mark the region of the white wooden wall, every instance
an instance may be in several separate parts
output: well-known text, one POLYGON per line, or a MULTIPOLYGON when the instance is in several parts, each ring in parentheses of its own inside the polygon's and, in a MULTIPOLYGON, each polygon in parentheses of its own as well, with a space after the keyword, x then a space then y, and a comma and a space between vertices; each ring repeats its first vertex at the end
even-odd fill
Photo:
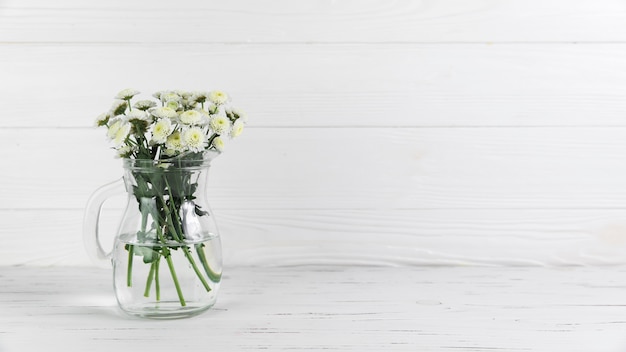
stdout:
MULTIPOLYGON (((89 265, 80 240, 83 209, 92 190, 121 176, 121 166, 104 140, 104 131, 91 127, 96 116, 108 108, 114 93, 130 86, 148 94, 161 89, 224 89, 250 116, 249 127, 212 166, 212 205, 220 224, 227 265, 320 263, 534 265, 594 265, 626 262, 626 0, 472 0, 393 1, 305 0, 168 1, 142 0, 0 0, 0 200, 0 265, 89 265)), ((111 201, 104 226, 114 227, 116 203, 111 201)))

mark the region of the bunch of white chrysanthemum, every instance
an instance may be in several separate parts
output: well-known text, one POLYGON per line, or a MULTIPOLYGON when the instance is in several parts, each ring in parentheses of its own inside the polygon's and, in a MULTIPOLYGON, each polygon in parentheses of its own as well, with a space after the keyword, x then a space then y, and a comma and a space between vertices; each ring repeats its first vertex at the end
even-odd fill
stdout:
POLYGON ((242 133, 247 119, 244 114, 230 106, 230 97, 223 91, 199 92, 173 91, 159 91, 152 95, 159 101, 147 100, 140 100, 131 105, 131 101, 140 91, 126 88, 118 93, 109 111, 100 115, 96 121, 97 126, 107 127, 107 135, 120 157, 128 158, 155 159, 174 156, 187 152, 202 152, 206 150, 222 151, 225 145, 224 137, 235 138, 242 133))

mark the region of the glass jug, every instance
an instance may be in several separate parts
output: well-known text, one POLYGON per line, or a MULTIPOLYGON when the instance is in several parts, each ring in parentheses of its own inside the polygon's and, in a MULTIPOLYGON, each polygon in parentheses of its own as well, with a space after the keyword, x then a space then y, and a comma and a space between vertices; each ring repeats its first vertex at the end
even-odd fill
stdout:
POLYGON ((98 220, 103 203, 121 187, 120 181, 100 187, 91 197, 87 205, 84 222, 84 239, 87 250, 91 257, 100 262, 111 260, 113 267, 113 284, 116 297, 120 308, 130 315, 152 318, 178 318, 196 315, 215 305, 220 284, 222 269, 221 243, 215 220, 207 202, 206 187, 210 162, 219 153, 206 151, 201 158, 176 158, 160 160, 123 159, 124 174, 123 181, 127 195, 127 205, 116 235, 112 252, 107 254, 99 242, 98 220))

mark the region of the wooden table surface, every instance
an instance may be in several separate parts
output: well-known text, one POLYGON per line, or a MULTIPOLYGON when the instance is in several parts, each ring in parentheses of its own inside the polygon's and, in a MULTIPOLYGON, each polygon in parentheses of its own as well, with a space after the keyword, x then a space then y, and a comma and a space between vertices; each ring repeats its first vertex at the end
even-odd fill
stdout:
POLYGON ((256 268, 246 267, 230 268, 225 275, 218 302, 212 310, 191 319, 159 321, 128 318, 115 307, 109 270, 74 267, 37 268, 33 267, 0 267, 0 352, 39 351, 209 351, 284 350, 393 351, 581 351, 589 352, 626 351, 626 267, 513 268, 485 267, 428 267, 302 266, 256 268))

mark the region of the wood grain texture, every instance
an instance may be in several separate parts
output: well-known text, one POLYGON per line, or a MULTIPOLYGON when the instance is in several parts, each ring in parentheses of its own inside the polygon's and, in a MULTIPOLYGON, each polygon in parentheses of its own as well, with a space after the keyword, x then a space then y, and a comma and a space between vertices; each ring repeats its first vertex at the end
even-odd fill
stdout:
MULTIPOLYGON (((406 128, 372 129, 359 128, 275 129, 251 128, 237 140, 230 143, 226 152, 212 164, 209 192, 215 209, 489 209, 626 208, 626 182, 624 128, 478 128, 406 128)), ((2 209, 62 208, 81 209, 94 188, 121 176, 121 161, 112 158, 113 151, 108 149, 103 130, 83 129, 2 129, 0 133, 7 155, 20 155, 23 159, 14 165, 6 164, 0 177, 0 192, 3 196, 2 209), (73 157, 65 157, 70 150, 73 157)))
MULTIPOLYGON (((569 266, 626 264, 626 216, 624 210, 600 210, 594 209, 564 210, 560 209, 546 210, 498 209, 476 210, 443 209, 439 210, 365 210, 319 209, 299 210, 277 209, 216 209, 215 214, 222 238, 225 266, 230 267, 262 265, 267 266, 285 266, 315 264, 325 265, 464 266, 569 266)), ((82 232, 83 209, 69 210, 37 209, 0 211, 0 219, 3 224, 3 253, 0 257, 0 265, 53 266, 88 266, 92 264, 83 249, 82 232)), ((101 222, 102 246, 108 249, 112 248, 113 239, 122 210, 111 203, 106 205, 101 222)))
POLYGON ((134 87, 143 91, 145 97, 160 89, 224 89, 233 95, 235 105, 249 112, 252 126, 281 127, 342 126, 346 127, 413 126, 625 126, 623 114, 626 109, 626 44, 552 45, 537 44, 455 45, 237 45, 209 44, 133 45, 54 44, 50 45, 3 45, 0 66, 5 84, 0 84, 0 96, 11 103, 4 107, 6 118, 0 119, 0 127, 91 127, 96 116, 108 109, 115 94, 124 87, 134 87))
POLYGON ((626 7, 621 0, 584 1, 546 0, 471 1, 454 0, 420 1, 405 0, 392 2, 381 0, 355 1, 310 0, 302 1, 249 1, 241 0, 224 2, 184 0, 177 2, 174 9, 170 3, 141 0, 128 1, 118 0, 88 4, 75 0, 56 1, 52 4, 44 0, 6 0, 1 3, 0 41, 12 43, 33 42, 154 42, 166 43, 193 42, 385 42, 545 42, 626 41, 626 7))
MULTIPOLYGON (((228 262, 235 265, 328 263, 343 264, 476 265, 587 265, 623 263, 624 223, 621 213, 626 207, 625 131, 626 91, 626 6, 619 0, 587 2, 545 1, 349 1, 345 0, 261 1, 238 0, 226 2, 183 0, 174 4, 146 1, 0 0, 0 99, 4 103, 0 123, 0 221, 5 225, 1 237, 12 245, 0 246, 0 265, 84 265, 88 260, 80 250, 81 212, 94 188, 121 176, 121 168, 104 141, 104 133, 90 128, 95 116, 109 107, 113 95, 122 88, 135 87, 147 93, 161 89, 225 89, 250 116, 250 127, 212 166, 211 204, 223 221, 228 262), (15 250, 24 238, 35 244, 15 250)), ((113 229, 116 220, 108 219, 105 224, 113 229)))
POLYGON ((175 349, 230 351, 261 350, 284 351, 306 350, 375 351, 489 351, 620 352, 626 348, 624 333, 624 268, 592 268, 558 269, 532 268, 395 268, 306 266, 286 268, 240 268, 227 270, 216 307, 193 320, 155 321, 129 319, 118 312, 112 295, 110 271, 80 268, 0 268, 0 348, 6 352, 39 350, 52 346, 60 346, 69 351, 87 350, 91 351, 136 350, 170 351, 175 349))

